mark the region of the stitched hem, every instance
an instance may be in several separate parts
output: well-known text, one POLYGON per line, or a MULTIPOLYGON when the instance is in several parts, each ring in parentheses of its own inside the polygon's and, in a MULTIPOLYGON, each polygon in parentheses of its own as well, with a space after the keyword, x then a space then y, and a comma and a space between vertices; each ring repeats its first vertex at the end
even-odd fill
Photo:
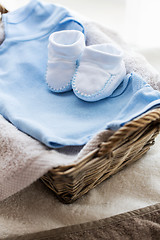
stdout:
MULTIPOLYGON (((23 236, 14 236, 4 239, 7 240, 52 240, 59 240, 64 238, 62 237, 66 237, 70 234, 86 233, 94 229, 102 229, 106 227, 115 223, 126 221, 130 219, 139 217, 140 219, 147 218, 147 215, 151 215, 149 214, 155 213, 160 216, 160 203, 156 203, 158 204, 148 206, 144 208, 139 209, 125 213, 120 214, 112 217, 96 221, 79 224, 66 227, 59 228, 32 234, 28 234, 23 236)), ((150 217, 148 216, 148 220, 150 217)))

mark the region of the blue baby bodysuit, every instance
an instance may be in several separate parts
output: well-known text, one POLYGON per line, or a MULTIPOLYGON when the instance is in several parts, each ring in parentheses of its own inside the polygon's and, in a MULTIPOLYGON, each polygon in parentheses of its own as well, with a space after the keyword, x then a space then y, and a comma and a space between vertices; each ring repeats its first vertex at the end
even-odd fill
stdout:
POLYGON ((60 147, 68 145, 82 145, 88 142, 93 135, 106 128, 117 129, 126 122, 154 107, 159 106, 160 102, 160 93, 154 90, 139 77, 135 74, 127 75, 123 81, 110 97, 97 102, 86 102, 76 97, 72 91, 64 93, 54 93, 49 90, 45 81, 45 77, 47 65, 47 52, 48 38, 52 32, 68 29, 75 29, 83 32, 84 30, 82 25, 72 17, 70 13, 63 7, 47 4, 34 0, 24 7, 14 12, 8 13, 3 15, 3 19, 6 39, 0 47, 0 113, 20 130, 37 139, 50 147, 60 147))

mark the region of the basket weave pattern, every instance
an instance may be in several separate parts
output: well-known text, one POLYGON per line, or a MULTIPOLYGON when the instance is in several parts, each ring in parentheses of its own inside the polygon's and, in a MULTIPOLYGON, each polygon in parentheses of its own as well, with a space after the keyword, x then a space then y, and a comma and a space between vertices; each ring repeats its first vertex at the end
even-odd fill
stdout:
POLYGON ((75 164, 63 167, 58 167, 51 170, 45 175, 41 179, 57 196, 63 203, 71 203, 85 194, 90 190, 111 176, 119 171, 127 165, 132 163, 141 158, 142 155, 148 151, 150 147, 154 144, 154 140, 159 132, 160 126, 160 109, 158 108, 148 112, 140 117, 126 124, 112 135, 107 142, 102 142, 99 147, 90 153, 77 164, 75 164))

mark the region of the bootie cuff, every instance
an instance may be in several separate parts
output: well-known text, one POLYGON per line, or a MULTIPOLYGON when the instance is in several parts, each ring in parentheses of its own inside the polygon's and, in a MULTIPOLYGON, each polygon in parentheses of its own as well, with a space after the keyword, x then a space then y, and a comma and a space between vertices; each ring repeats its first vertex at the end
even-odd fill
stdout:
POLYGON ((104 67, 105 70, 107 66, 108 67, 112 66, 112 68, 117 65, 122 61, 123 54, 122 50, 113 45, 114 44, 100 44, 88 46, 83 54, 83 61, 90 62, 96 62, 97 65, 100 65, 100 67, 104 67))
POLYGON ((75 30, 66 30, 62 31, 56 32, 50 35, 49 40, 49 58, 52 59, 52 57, 57 57, 69 59, 77 59, 82 52, 85 46, 85 38, 83 33, 79 31, 75 30))

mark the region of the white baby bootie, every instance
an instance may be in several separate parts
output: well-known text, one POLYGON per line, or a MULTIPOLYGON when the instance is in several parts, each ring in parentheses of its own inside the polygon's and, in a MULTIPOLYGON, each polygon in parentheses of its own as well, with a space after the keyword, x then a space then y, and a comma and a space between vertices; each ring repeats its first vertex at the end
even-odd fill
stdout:
POLYGON ((46 76, 46 81, 50 89, 54 92, 64 92, 68 91, 72 89, 71 82, 73 76, 76 68, 76 61, 80 56, 84 49, 85 45, 85 40, 84 35, 82 32, 75 30, 65 30, 63 31, 56 32, 52 34, 51 34, 49 38, 48 53, 48 64, 46 76))
POLYGON ((98 44, 96 45, 92 45, 85 48, 81 56, 79 61, 79 65, 74 75, 72 83, 72 87, 74 92, 77 97, 83 100, 91 102, 100 100, 110 96, 119 85, 122 81, 126 73, 125 65, 122 59, 123 54, 122 51, 112 44, 98 44))

